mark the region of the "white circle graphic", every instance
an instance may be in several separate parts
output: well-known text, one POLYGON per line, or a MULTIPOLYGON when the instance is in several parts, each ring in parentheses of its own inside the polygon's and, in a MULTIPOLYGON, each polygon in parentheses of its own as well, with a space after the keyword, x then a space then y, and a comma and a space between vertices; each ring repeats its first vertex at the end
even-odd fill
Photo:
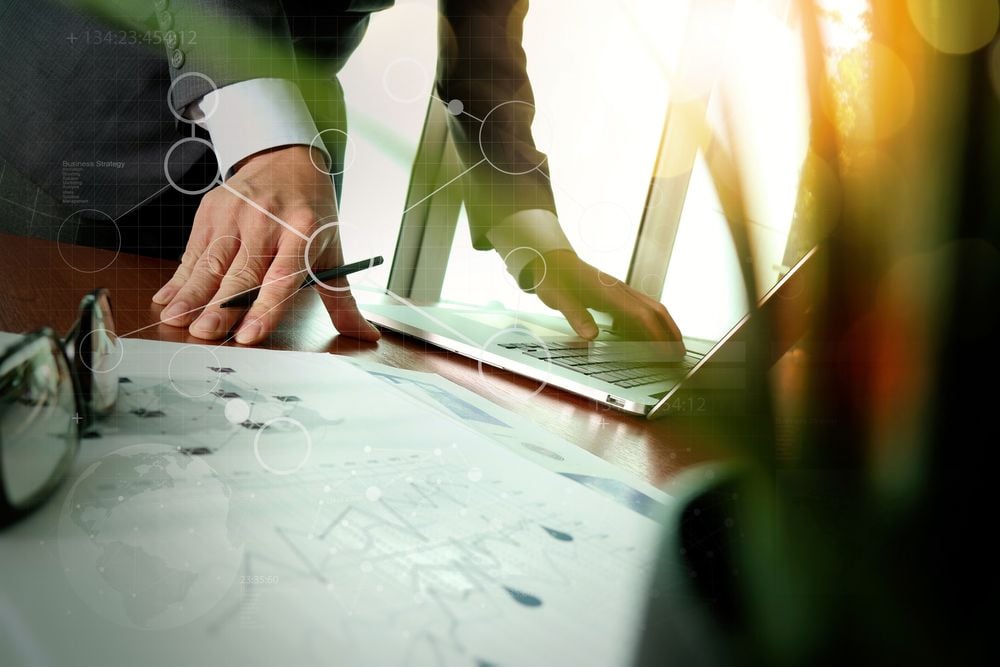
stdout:
POLYGON ((383 72, 382 81, 383 88, 389 98, 397 102, 405 104, 411 103, 426 97, 431 87, 432 80, 426 68, 418 61, 409 57, 401 57, 391 62, 383 72))
POLYGON ((64 263, 71 268, 81 273, 91 274, 99 272, 104 270, 111 266, 117 259, 120 253, 122 240, 121 231, 117 223, 110 215, 103 211, 96 209, 80 209, 66 217, 62 222, 57 233, 57 250, 64 263), (62 237, 65 226, 71 219, 84 213, 96 213, 106 218, 114 228, 117 239, 117 245, 114 256, 105 264, 97 268, 81 268, 69 260, 63 252, 63 244, 75 246, 76 250, 79 251, 79 247, 75 243, 63 242, 62 237))
POLYGON ((181 145, 187 143, 197 143, 205 145, 214 155, 214 147, 211 142, 200 137, 184 137, 173 144, 164 156, 164 173, 168 182, 174 189, 183 194, 193 196, 202 195, 221 183, 221 173, 218 171, 220 168, 217 160, 217 170, 216 175, 212 181, 201 189, 191 190, 182 187, 176 183, 170 173, 169 166, 170 159, 176 149, 181 145))
POLYGON ((288 475, 296 473, 308 462, 312 452, 312 442, 308 429, 295 419, 288 417, 276 417, 264 423, 255 435, 253 448, 255 457, 262 468, 276 475, 288 475), (295 465, 287 468, 276 468, 265 462, 260 453, 260 440, 263 434, 277 424, 291 424, 303 433, 306 445, 304 457, 295 465))
MULTIPOLYGON (((532 108, 535 115, 531 130, 533 135, 539 130, 548 135, 552 135, 552 125, 544 117, 539 115, 536 106, 526 101, 513 100, 501 103, 494 107, 482 120, 478 137, 479 147, 484 159, 495 169, 505 174, 514 176, 527 174, 537 169, 545 162, 544 158, 536 164, 532 164, 527 167, 523 165, 517 168, 512 165, 498 166, 495 155, 492 160, 485 148, 484 142, 490 144, 496 143, 492 135, 496 133, 497 111, 504 107, 512 105, 524 105, 532 108)), ((504 143, 508 143, 505 138, 504 143)))
MULTIPOLYGON (((522 287, 517 278, 507 273, 506 274, 517 289, 521 289, 529 291, 535 291, 544 280, 547 275, 548 269, 547 262, 544 257, 537 249, 526 246, 519 246, 509 251, 503 258, 504 263, 507 264, 510 258, 517 253, 522 253, 534 255, 541 259, 542 265, 542 271, 535 279, 533 284, 522 287)), ((524 268, 529 264, 535 261, 533 257, 523 264, 524 268)))
POLYGON ((110 366, 103 363, 96 364, 96 367, 92 367, 86 359, 81 359, 81 363, 91 372, 100 374, 113 372, 120 364, 124 357, 124 347, 116 333, 106 329, 100 328, 88 332, 81 340, 79 346, 83 347, 88 338, 98 332, 102 332, 108 336, 112 341, 115 352, 107 355, 111 361, 110 366))
MULTIPOLYGON (((172 97, 175 89, 178 84, 188 78, 200 78, 207 82, 211 88, 211 92, 215 92, 218 88, 215 82, 208 76, 200 72, 189 71, 181 74, 173 79, 168 89, 166 98, 168 108, 173 116, 179 121, 186 124, 194 124, 194 120, 183 116, 177 112, 172 102, 172 97)), ((218 96, 212 96, 213 106, 209 109, 205 111, 202 120, 208 120, 218 108, 218 96)), ((210 97, 209 93, 206 93, 202 99, 210 97)))
POLYGON ((320 146, 325 151, 326 147, 322 137, 324 134, 335 133, 343 136, 343 141, 345 145, 344 156, 344 163, 343 168, 338 171, 332 170, 332 164, 329 169, 322 167, 315 162, 313 150, 309 153, 311 162, 316 169, 322 173, 332 176, 340 175, 346 172, 354 163, 357 153, 353 140, 347 132, 336 128, 328 128, 317 133, 310 143, 310 147, 320 149, 320 146))
POLYGON ((221 372, 217 371, 213 372, 214 376, 214 383, 207 383, 208 387, 203 393, 189 392, 181 389, 180 383, 189 384, 199 382, 201 378, 183 377, 180 369, 175 367, 179 357, 184 354, 180 361, 186 365, 193 365, 197 362, 199 372, 210 371, 212 367, 221 369, 221 364, 217 356, 209 346, 192 344, 180 348, 172 355, 167 369, 168 379, 174 390, 183 397, 195 399, 201 398, 215 391, 221 381, 221 372), (204 360, 195 362, 192 358, 193 355, 204 356, 204 360))
POLYGON ((310 236, 307 240, 304 252, 304 262, 306 270, 310 278, 317 285, 332 292, 349 292, 351 289, 350 285, 346 283, 342 286, 336 286, 319 279, 312 266, 311 256, 312 246, 316 239, 324 232, 329 229, 334 228, 340 225, 340 221, 333 221, 319 226, 310 236))
POLYGON ((244 400, 240 398, 227 400, 224 410, 225 417, 231 424, 241 424, 249 419, 251 412, 250 405, 244 400))

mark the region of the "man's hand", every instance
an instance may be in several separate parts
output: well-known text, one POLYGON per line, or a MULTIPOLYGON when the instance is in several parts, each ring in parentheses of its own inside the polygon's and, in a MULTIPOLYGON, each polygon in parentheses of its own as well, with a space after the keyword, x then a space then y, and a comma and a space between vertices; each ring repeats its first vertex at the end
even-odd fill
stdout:
MULTIPOLYGON (((236 339, 241 344, 254 344, 269 335, 281 321, 288 300, 306 277, 305 249, 308 238, 325 223, 336 220, 337 211, 331 178, 315 168, 308 146, 290 146, 260 153, 245 160, 230 179, 204 196, 195 217, 192 233, 177 271, 152 299, 155 303, 167 306, 161 312, 161 321, 172 326, 189 326, 190 333, 199 338, 220 339, 243 317, 236 339), (245 317, 241 309, 222 309, 218 306, 226 299, 260 285, 260 294, 245 317), (283 224, 265 214, 261 208, 280 220, 283 224)), ((379 332, 362 317, 344 279, 329 283, 343 291, 317 287, 338 332, 365 340, 378 340, 379 332)), ((343 256, 336 227, 329 228, 309 248, 314 270, 343 265, 343 256)), ((317 151, 316 163, 323 164, 317 151)))
POLYGON ((598 328, 588 308, 611 314, 615 319, 614 327, 617 333, 627 339, 674 343, 671 347, 683 352, 680 330, 664 306, 658 302, 581 260, 574 252, 567 250, 552 250, 525 266, 526 282, 531 282, 538 297, 548 306, 561 312, 578 335, 589 340, 598 336, 598 328))

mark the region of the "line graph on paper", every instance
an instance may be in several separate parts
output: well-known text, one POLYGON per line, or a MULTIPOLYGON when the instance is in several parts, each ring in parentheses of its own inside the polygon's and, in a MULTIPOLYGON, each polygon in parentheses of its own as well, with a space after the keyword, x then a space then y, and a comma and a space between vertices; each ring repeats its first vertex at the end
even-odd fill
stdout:
POLYGON ((505 646, 515 635, 526 639, 546 624, 540 621, 566 616, 567 604, 585 590, 595 596, 591 602, 597 615, 619 607, 624 615, 635 602, 627 587, 614 583, 643 572, 649 564, 635 547, 616 543, 612 536, 566 514, 565 510, 496 479, 471 478, 466 467, 444 452, 431 458, 416 454, 369 459, 355 465, 329 467, 329 472, 294 482, 295 490, 262 488, 251 479, 233 485, 234 495, 253 499, 253 503, 283 504, 281 515, 298 519, 254 527, 241 567, 242 592, 206 626, 209 633, 223 636, 235 626, 267 625, 269 599, 285 586, 307 596, 314 608, 329 610, 330 623, 312 630, 336 639, 339 654, 387 664, 532 664, 561 656, 548 653, 540 636, 534 648, 505 646))
POLYGON ((233 661, 276 660, 322 664, 451 665, 620 664, 627 661, 642 609, 640 592, 652 567, 659 527, 648 519, 600 497, 579 484, 526 462, 459 423, 422 408, 361 371, 337 365, 314 382, 316 359, 288 358, 279 376, 247 363, 246 350, 219 350, 220 362, 175 368, 166 382, 162 374, 124 365, 119 411, 89 443, 85 464, 65 495, 58 528, 64 573, 81 599, 100 615, 120 625, 156 630, 165 645, 182 630, 186 648, 233 661))

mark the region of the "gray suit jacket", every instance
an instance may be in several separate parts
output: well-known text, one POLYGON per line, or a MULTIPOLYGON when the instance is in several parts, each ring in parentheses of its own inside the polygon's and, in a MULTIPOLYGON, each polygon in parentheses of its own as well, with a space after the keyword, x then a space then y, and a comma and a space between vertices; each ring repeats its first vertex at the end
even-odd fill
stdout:
MULTIPOLYGON (((137 0, 130 3, 95 0, 87 2, 89 15, 72 11, 56 0, 0 0, 0 155, 45 192, 73 207, 100 210, 115 218, 167 187, 166 169, 176 181, 205 153, 202 145, 186 141, 166 159, 169 149, 192 131, 174 115, 214 88, 255 77, 285 77, 298 83, 320 129, 346 126, 342 92, 334 76, 362 39, 372 12, 391 6, 394 0, 336 0, 321 4, 288 0, 137 0)), ((445 99, 461 99, 469 114, 451 119, 459 152, 469 166, 489 157, 469 175, 467 196, 474 241, 483 248, 485 231, 494 221, 522 208, 555 209, 542 155, 535 149, 530 135, 531 104, 502 104, 514 100, 533 102, 520 38, 527 0, 492 0, 472 2, 441 0, 441 55, 438 71, 438 94, 445 99), (490 116, 485 126, 475 120, 490 116)), ((337 146, 330 147, 336 161, 341 152, 337 146)))

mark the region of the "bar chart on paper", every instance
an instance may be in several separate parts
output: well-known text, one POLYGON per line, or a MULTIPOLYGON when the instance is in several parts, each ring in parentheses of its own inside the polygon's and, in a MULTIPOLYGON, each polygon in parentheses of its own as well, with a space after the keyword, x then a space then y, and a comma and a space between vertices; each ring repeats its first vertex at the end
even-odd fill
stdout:
POLYGON ((523 460, 457 422, 434 413, 363 372, 326 356, 129 342, 120 367, 122 389, 117 414, 85 442, 79 465, 59 498, 5 539, 0 566, 31 564, 33 585, 5 580, 2 599, 19 610, 19 626, 30 630, 18 649, 61 662, 83 648, 107 662, 274 663, 412 665, 608 665, 628 662, 642 612, 642 591, 653 563, 659 524, 523 460))

